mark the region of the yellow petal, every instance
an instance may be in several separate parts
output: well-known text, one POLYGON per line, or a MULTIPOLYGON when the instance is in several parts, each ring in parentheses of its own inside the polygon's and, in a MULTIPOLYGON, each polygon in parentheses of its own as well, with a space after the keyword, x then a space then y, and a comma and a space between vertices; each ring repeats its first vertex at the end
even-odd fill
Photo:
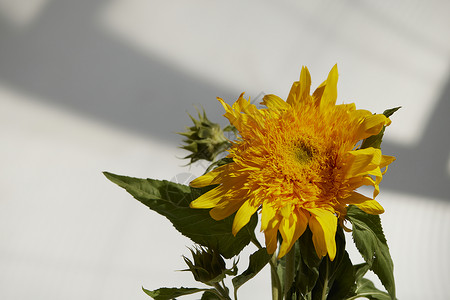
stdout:
POLYGON ((227 191, 222 185, 213 189, 202 195, 190 203, 190 207, 193 208, 201 208, 199 209, 207 208, 211 208, 215 206, 219 201, 221 201, 227 192, 227 191))
POLYGON ((360 176, 358 177, 354 177, 349 179, 348 183, 351 190, 354 190, 360 187, 365 185, 368 186, 368 185, 373 186, 375 185, 375 181, 370 177, 366 176, 360 176))
POLYGON ((375 200, 368 200, 370 201, 366 201, 360 204, 354 204, 358 207, 365 212, 369 214, 376 215, 383 213, 384 211, 383 207, 375 200))
POLYGON ((277 248, 277 244, 278 226, 275 227, 270 229, 268 229, 264 231, 265 237, 265 242, 267 251, 269 254, 273 254, 277 248))
POLYGON ((244 227, 249 221, 251 217, 257 210, 259 206, 259 205, 253 206, 255 205, 252 205, 251 201, 247 200, 239 209, 234 218, 233 224, 232 227, 232 231, 233 235, 236 235, 242 227, 244 227))
POLYGON ((245 114, 241 114, 241 112, 246 112, 250 111, 257 110, 255 106, 245 99, 243 97, 244 93, 242 93, 239 98, 235 102, 232 107, 226 103, 220 98, 216 98, 223 106, 226 112, 224 115, 230 122, 233 125, 240 131, 242 130, 243 126, 245 126, 246 122, 249 116, 245 114), (251 108, 254 107, 254 109, 251 108))
POLYGON ((311 217, 309 221, 310 227, 313 234, 313 242, 317 253, 319 257, 323 257, 328 253, 330 260, 334 260, 336 253, 336 249, 335 236, 337 228, 337 217, 330 211, 325 209, 319 208, 307 209, 311 213, 311 217))
POLYGON ((387 166, 392 163, 392 162, 396 160, 396 158, 392 156, 383 155, 380 163, 380 168, 383 168, 387 166))
POLYGON ((275 219, 276 211, 271 205, 265 203, 262 205, 261 218, 261 230, 263 230, 263 231, 269 228, 270 223, 275 219))
POLYGON ((197 178, 190 182, 190 186, 196 188, 198 188, 220 183, 221 182, 216 179, 219 174, 220 174, 224 171, 225 171, 229 168, 228 164, 216 168, 213 170, 197 178))
POLYGON ((299 94, 300 96, 300 100, 303 101, 309 97, 310 93, 311 79, 309 71, 307 68, 308 67, 303 66, 301 71, 300 80, 300 90, 299 94))
POLYGON ((309 221, 309 226, 313 234, 313 243, 317 254, 319 258, 321 258, 327 254, 327 248, 324 236, 324 232, 320 224, 316 219, 315 217, 311 217, 309 221))
POLYGON ((304 232, 306 228, 308 223, 308 217, 304 214, 302 210, 293 210, 291 214, 286 218, 285 216, 282 220, 279 229, 281 236, 282 234, 283 241, 280 247, 280 252, 279 250, 278 258, 280 258, 287 254, 298 239, 304 232))
POLYGON ((350 204, 360 204, 367 201, 371 201, 373 199, 356 192, 352 192, 350 196, 345 198, 340 201, 341 203, 350 204))
POLYGON ((294 106, 300 102, 300 97, 299 92, 300 86, 300 82, 296 81, 292 84, 292 86, 286 101, 289 105, 294 106))
POLYGON ((357 135, 357 139, 360 140, 364 139, 373 135, 377 134, 382 130, 383 126, 384 126, 390 123, 390 120, 385 116, 381 114, 377 114, 373 115, 370 115, 365 117, 360 125, 359 124, 357 135))
POLYGON ((326 85, 321 98, 320 104, 320 108, 322 111, 335 105, 337 97, 337 88, 338 74, 337 65, 334 65, 330 72, 326 81, 326 85))
POLYGON ((327 82, 326 80, 319 85, 313 93, 313 98, 316 104, 316 105, 320 104, 321 99, 323 95, 327 82))
POLYGON ((290 106, 283 100, 279 97, 275 95, 271 94, 270 94, 263 96, 263 102, 261 102, 269 108, 275 110, 284 110, 289 108, 290 106))
POLYGON ((237 199, 230 200, 225 198, 225 199, 218 204, 212 209, 210 210, 210 214, 213 219, 217 220, 221 220, 226 218, 236 212, 245 201, 246 200, 235 200, 237 199))
POLYGON ((358 176, 367 174, 367 172, 374 169, 378 167, 381 161, 381 150, 371 147, 367 148, 347 152, 347 168, 346 178, 350 178, 358 176))
POLYGON ((292 106, 295 106, 300 104, 308 102, 311 100, 310 93, 310 89, 311 81, 310 74, 307 68, 303 66, 301 72, 299 81, 293 83, 288 97, 286 102, 292 106))

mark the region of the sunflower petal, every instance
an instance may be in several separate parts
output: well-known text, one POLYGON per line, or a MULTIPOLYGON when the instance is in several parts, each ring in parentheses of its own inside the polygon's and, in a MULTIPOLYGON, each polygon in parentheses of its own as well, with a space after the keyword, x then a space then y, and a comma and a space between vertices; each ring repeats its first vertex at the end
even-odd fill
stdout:
POLYGON ((310 93, 311 79, 309 71, 307 68, 308 67, 303 66, 301 71, 300 80, 300 92, 299 90, 300 99, 301 101, 305 101, 306 99, 310 97, 310 93))
POLYGON ((396 160, 396 158, 392 156, 383 155, 380 163, 380 168, 383 168, 387 166, 392 163, 392 162, 396 160))
POLYGON ((214 208, 210 210, 210 214, 213 219, 217 220, 221 220, 226 218, 236 212, 245 201, 246 200, 235 200, 233 197, 233 200, 226 199, 217 204, 214 208))
POLYGON ((273 254, 277 248, 277 240, 278 230, 278 226, 275 227, 270 229, 268 229, 264 231, 265 237, 265 242, 267 251, 269 254, 273 254))
POLYGON ((283 239, 278 256, 280 258, 287 254, 298 239, 304 232, 306 228, 308 223, 308 217, 304 214, 302 210, 294 210, 288 218, 285 217, 281 222, 279 229, 283 239))
POLYGON ((360 124, 358 128, 357 135, 357 139, 360 140, 364 139, 377 134, 382 130, 383 126, 387 126, 390 122, 389 118, 388 118, 382 114, 374 114, 376 115, 372 115, 366 116, 360 124))
POLYGON ((344 198, 341 202, 345 203, 346 204, 360 204, 364 202, 372 200, 373 199, 356 192, 352 192, 349 197, 344 198))
POLYGON ((279 97, 275 95, 271 94, 270 94, 263 96, 263 102, 261 102, 269 108, 275 110, 284 110, 289 108, 290 107, 288 103, 287 103, 279 97))
POLYGON ((232 227, 232 231, 233 235, 236 235, 242 227, 244 227, 249 221, 252 215, 256 212, 259 207, 259 205, 254 205, 248 200, 244 202, 235 215, 232 227))
POLYGON ((321 98, 320 104, 320 108, 323 112, 323 110, 335 105, 337 97, 337 88, 338 74, 337 65, 334 65, 330 72, 326 81, 326 85, 321 98))
POLYGON ((276 209, 272 208, 274 207, 266 203, 265 202, 262 206, 261 217, 261 230, 265 230, 269 228, 270 223, 275 217, 276 213, 276 209))
POLYGON ((286 102, 292 106, 296 106, 300 104, 306 104, 312 100, 312 98, 310 95, 310 90, 311 80, 309 71, 306 67, 302 67, 299 81, 294 82, 292 86, 286 102))
POLYGON ((217 182, 217 181, 216 177, 230 167, 228 165, 225 165, 218 167, 211 171, 197 178, 190 182, 190 186, 195 188, 199 188, 215 184, 219 184, 221 182, 217 182))
POLYGON ((307 209, 311 213, 311 217, 309 221, 310 227, 313 234, 313 242, 317 253, 319 257, 323 257, 328 253, 330 260, 334 260, 336 253, 336 249, 335 236, 337 228, 337 217, 330 211, 325 209, 319 208, 307 209))
POLYGON ((365 212, 369 214, 376 215, 384 213, 384 208, 375 200, 370 200, 359 204, 354 204, 358 207, 365 212))
POLYGON ((346 178, 350 178, 367 174, 367 172, 374 169, 378 167, 381 161, 381 150, 372 147, 356 150, 347 152, 348 157, 347 158, 347 167, 346 178))
POLYGON ((190 203, 190 207, 193 208, 200 208, 198 209, 210 208, 215 207, 222 199, 226 194, 227 190, 221 185, 205 193, 190 203))

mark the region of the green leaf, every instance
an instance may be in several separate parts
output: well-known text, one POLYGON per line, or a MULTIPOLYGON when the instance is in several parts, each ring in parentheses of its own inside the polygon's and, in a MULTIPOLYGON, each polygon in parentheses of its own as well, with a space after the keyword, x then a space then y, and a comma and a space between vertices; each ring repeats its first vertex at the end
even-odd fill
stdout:
MULTIPOLYGON (((383 126, 382 130, 377 134, 369 137, 364 140, 361 146, 361 149, 371 147, 380 149, 381 147, 382 140, 385 130, 385 126, 383 126)), ((383 114, 387 117, 389 117, 394 113, 402 107, 395 107, 397 108, 388 109, 383 112, 383 114)))
POLYGON ((345 251, 340 261, 336 261, 336 259, 331 263, 336 263, 334 277, 334 281, 328 294, 328 300, 340 300, 342 299, 351 292, 355 285, 355 275, 352 263, 347 252, 345 251))
POLYGON ((382 229, 380 217, 377 215, 371 215, 366 213, 354 205, 350 205, 347 210, 347 217, 352 224, 353 230, 352 234, 356 246, 360 253, 371 269, 379 278, 381 282, 393 299, 395 299, 395 284, 393 272, 393 263, 385 237, 382 229))
POLYGON ((232 279, 232 281, 235 291, 246 282, 258 274, 267 264, 270 260, 272 255, 269 255, 266 248, 262 248, 250 255, 249 260, 249 265, 247 269, 241 274, 232 279))
POLYGON ((365 274, 366 274, 370 267, 367 263, 360 263, 362 264, 354 265, 355 275, 355 279, 357 283, 365 274))
POLYGON ((221 299, 216 293, 209 291, 205 291, 202 295, 201 300, 221 300, 221 299))
POLYGON ((168 300, 173 299, 176 297, 187 295, 199 292, 205 291, 209 291, 209 289, 187 288, 182 287, 180 288, 162 288, 152 291, 147 290, 143 288, 143 291, 148 295, 154 299, 159 300, 168 300))
POLYGON ((389 118, 392 115, 398 110, 402 107, 400 106, 398 107, 397 107, 385 110, 383 113, 383 115, 384 115, 389 118))
POLYGON ((342 228, 339 228, 336 233, 336 246, 337 250, 335 258, 332 262, 327 255, 320 264, 319 273, 319 277, 315 286, 312 292, 312 299, 324 299, 322 295, 327 295, 327 300, 339 300, 343 299, 351 292, 355 285, 355 274, 354 269, 348 254, 345 250, 345 237, 342 228))
POLYGON ((238 254, 249 243, 257 223, 257 218, 256 213, 251 219, 249 223, 234 236, 231 231, 234 215, 223 220, 217 221, 211 218, 208 210, 202 209, 193 209, 189 207, 190 202, 213 187, 201 189, 196 189, 183 185, 167 181, 163 181, 150 179, 142 179, 116 175, 104 171, 104 175, 110 180, 126 190, 136 199, 153 210, 169 219, 176 229, 181 233, 196 243, 218 251, 224 258, 230 258, 238 254))
POLYGON ((349 298, 347 298, 348 300, 353 299, 359 299, 360 297, 364 297, 371 300, 390 300, 392 299, 390 295, 388 293, 378 290, 370 280, 363 278, 362 278, 358 281, 357 285, 357 289, 355 295, 349 298))
MULTIPOLYGON (((276 267, 276 273, 280 281, 280 286, 283 291, 285 284, 285 278, 286 260, 286 255, 279 259, 277 260, 276 267)), ((284 291, 283 292, 284 294, 284 291)))
POLYGON ((296 264, 298 268, 297 273, 295 280, 295 284, 296 294, 300 295, 305 296, 310 293, 313 289, 319 276, 319 267, 322 259, 318 257, 312 241, 312 234, 308 226, 303 234, 296 243, 300 254, 298 258, 296 258, 297 263, 296 264))

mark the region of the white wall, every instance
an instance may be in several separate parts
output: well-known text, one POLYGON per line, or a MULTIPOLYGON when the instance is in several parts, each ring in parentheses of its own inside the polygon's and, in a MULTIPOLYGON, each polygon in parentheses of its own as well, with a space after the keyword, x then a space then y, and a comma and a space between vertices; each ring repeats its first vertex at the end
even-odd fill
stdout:
MULTIPOLYGON (((191 1, 115 0, 90 1, 38 0, 32 1, 0 0, 0 163, 0 299, 149 299, 140 289, 142 285, 150 290, 161 286, 198 286, 188 273, 173 271, 185 268, 181 255, 187 255, 190 241, 178 235, 165 219, 147 209, 104 178, 101 172, 105 170, 131 176, 178 180, 183 173, 202 174, 202 164, 186 169, 178 158, 185 153, 176 147, 180 140, 175 133, 190 123, 185 111, 195 112, 192 104, 203 104, 211 119, 225 123, 216 95, 232 103, 243 90, 251 97, 260 97, 264 92, 286 96, 292 82, 298 79, 301 65, 309 66, 315 86, 322 82, 335 62, 339 68, 339 102, 356 102, 358 107, 378 112, 400 105, 402 109, 393 116, 384 141, 384 152, 398 157, 382 184, 379 200, 386 209, 382 221, 395 264, 399 299, 445 299, 447 284, 450 280, 450 198, 446 192, 450 181, 449 137, 450 87, 449 65, 450 51, 448 1, 234 1, 191 1)), ((240 290, 241 299, 269 299, 269 273, 265 272, 240 290)))

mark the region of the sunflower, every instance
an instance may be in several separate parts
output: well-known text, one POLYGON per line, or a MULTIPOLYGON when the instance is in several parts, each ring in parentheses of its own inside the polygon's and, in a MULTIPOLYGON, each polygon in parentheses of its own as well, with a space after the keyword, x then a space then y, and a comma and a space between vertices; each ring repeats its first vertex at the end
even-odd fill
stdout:
POLYGON ((310 95, 311 78, 307 67, 302 68, 299 82, 294 82, 286 101, 275 95, 266 95, 263 99, 264 108, 259 109, 241 95, 232 107, 219 98, 226 111, 224 116, 239 130, 240 138, 232 144, 228 157, 233 159, 231 163, 221 166, 191 182, 192 187, 219 185, 190 203, 192 208, 211 208, 210 215, 218 221, 236 213, 231 230, 235 234, 248 223, 252 215, 259 210, 261 215, 261 229, 264 233, 268 253, 274 253, 278 245, 277 236, 279 231, 282 240, 277 257, 282 258, 292 247, 308 226, 313 234, 313 243, 319 258, 328 255, 332 261, 336 254, 335 236, 338 224, 343 227, 347 206, 353 203, 368 214, 379 214, 385 211, 375 199, 379 192, 379 185, 388 165, 396 159, 382 154, 380 149, 369 147, 362 150, 360 141, 380 132, 391 121, 386 116, 355 108, 355 104, 336 104, 338 71, 335 65, 325 81, 310 95), (372 186, 374 190, 371 198, 355 191, 362 186, 372 186))

